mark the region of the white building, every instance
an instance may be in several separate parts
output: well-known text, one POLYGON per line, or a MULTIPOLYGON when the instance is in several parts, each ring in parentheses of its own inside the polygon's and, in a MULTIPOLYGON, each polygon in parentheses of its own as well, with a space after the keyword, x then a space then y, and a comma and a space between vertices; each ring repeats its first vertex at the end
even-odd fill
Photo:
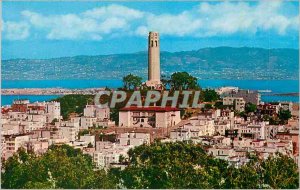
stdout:
POLYGON ((190 138, 197 137, 199 136, 199 131, 191 131, 190 129, 180 128, 176 128, 178 129, 173 129, 170 133, 170 139, 173 139, 177 141, 187 141, 192 139, 190 138))
POLYGON ((123 145, 127 145, 138 146, 144 144, 150 144, 150 134, 148 133, 144 133, 131 132, 127 133, 121 133, 119 137, 118 138, 120 145, 125 146, 123 145))
POLYGON ((42 114, 29 114, 27 115, 27 119, 28 121, 37 122, 45 123, 47 122, 47 118, 46 115, 42 114))
POLYGON ((166 128, 174 126, 180 122, 181 121, 180 116, 180 110, 176 108, 168 107, 127 107, 120 109, 119 116, 119 126, 122 127, 145 127, 162 128, 166 128))
POLYGON ((8 152, 12 154, 16 152, 20 147, 25 147, 25 143, 29 141, 30 140, 30 136, 28 135, 6 135, 8 136, 4 136, 6 145, 6 150, 7 154, 8 152))
POLYGON ((243 112, 245 109, 245 104, 246 104, 245 100, 241 97, 224 97, 223 100, 223 105, 230 105, 234 106, 235 110, 240 111, 238 112, 243 112))
POLYGON ((93 147, 95 147, 95 136, 93 135, 86 134, 82 136, 80 136, 80 141, 83 141, 87 143, 88 145, 89 143, 92 144, 93 147))
POLYGON ((86 107, 84 109, 84 116, 89 117, 94 117, 101 121, 108 120, 110 119, 110 108, 101 108, 95 105, 86 105, 86 107))
POLYGON ((99 169, 104 168, 108 168, 113 164, 119 163, 120 158, 121 154, 123 157, 127 157, 127 153, 130 148, 132 148, 132 146, 116 146, 116 145, 112 148, 104 149, 95 151, 93 154, 93 159, 97 168, 99 169))
POLYGON ((81 116, 80 123, 80 128, 83 129, 88 129, 90 127, 94 127, 92 126, 96 125, 97 118, 95 117, 91 117, 83 116, 82 118, 81 116))
POLYGON ((77 139, 79 131, 79 128, 72 126, 63 126, 59 128, 59 129, 61 133, 62 138, 66 139, 69 142, 73 142, 77 139))
POLYGON ((209 117, 207 117, 204 115, 199 115, 198 117, 194 117, 190 119, 190 124, 185 124, 184 127, 185 129, 189 129, 192 131, 199 131, 199 136, 211 136, 215 134, 214 119, 209 117))
POLYGON ((231 126, 230 121, 223 121, 219 122, 215 122, 214 126, 215 128, 215 133, 220 135, 225 136, 225 131, 229 129, 230 129, 231 126))
POLYGON ((26 120, 28 116, 27 113, 21 112, 8 112, 8 118, 11 120, 26 120))
POLYGON ((53 101, 51 102, 47 102, 45 106, 45 109, 47 117, 47 122, 49 123, 53 121, 55 119, 60 120, 62 118, 60 114, 61 113, 60 102, 57 102, 53 101))
POLYGON ((265 128, 266 124, 265 122, 261 122, 261 123, 248 124, 244 124, 239 126, 239 134, 244 137, 249 137, 255 139, 265 139, 265 128))
POLYGON ((20 134, 20 122, 18 121, 11 121, 11 122, 3 124, 2 125, 1 131, 1 135, 7 135, 20 134))
POLYGON ((217 158, 221 159, 228 160, 229 157, 235 156, 235 152, 234 149, 229 148, 225 147, 224 148, 222 147, 212 147, 214 148, 209 148, 208 150, 208 154, 210 154, 217 158))

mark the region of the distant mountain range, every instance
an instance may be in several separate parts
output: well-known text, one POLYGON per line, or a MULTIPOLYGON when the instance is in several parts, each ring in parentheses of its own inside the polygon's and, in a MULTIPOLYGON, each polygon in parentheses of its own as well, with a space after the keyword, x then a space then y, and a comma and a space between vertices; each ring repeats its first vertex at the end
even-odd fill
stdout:
MULTIPOLYGON (((200 79, 287 79, 298 80, 299 64, 299 50, 293 49, 272 49, 252 48, 244 47, 240 48, 224 47, 217 47, 215 48, 205 48, 194 51, 187 51, 171 53, 169 52, 161 52, 161 68, 162 74, 169 75, 177 71, 186 71, 200 79)), ((38 80, 85 79, 120 79, 124 76, 130 73, 141 76, 146 79, 147 75, 147 52, 137 52, 139 53, 106 55, 65 57, 48 59, 14 59, 2 61, 2 80, 38 80)))

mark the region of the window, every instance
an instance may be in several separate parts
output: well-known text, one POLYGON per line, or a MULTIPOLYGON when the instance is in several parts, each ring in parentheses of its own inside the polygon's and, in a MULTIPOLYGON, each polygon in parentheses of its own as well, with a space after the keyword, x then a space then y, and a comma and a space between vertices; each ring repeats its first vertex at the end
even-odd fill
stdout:
POLYGON ((151 40, 151 47, 153 47, 153 40, 151 40))
POLYGON ((157 48, 158 44, 157 39, 155 42, 157 48))

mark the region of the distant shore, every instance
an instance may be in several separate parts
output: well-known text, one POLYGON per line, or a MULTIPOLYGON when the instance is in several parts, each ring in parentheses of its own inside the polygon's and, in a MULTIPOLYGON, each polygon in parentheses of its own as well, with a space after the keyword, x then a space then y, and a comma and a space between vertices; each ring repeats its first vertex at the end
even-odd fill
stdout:
POLYGON ((93 95, 105 89, 103 88, 94 88, 76 89, 58 88, 16 88, 13 88, 9 89, 2 89, 1 92, 2 95, 61 95, 76 94, 80 94, 93 95))
POLYGON ((266 95, 277 96, 299 96, 299 93, 295 93, 297 92, 293 93, 276 93, 268 94, 266 95))
MULTIPOLYGON (((59 95, 78 94, 82 94, 93 95, 105 89, 103 88, 83 88, 79 89, 61 88, 11 88, 9 89, 2 89, 1 92, 2 95, 59 95)), ((299 96, 299 93, 295 92, 288 92, 286 93, 261 93, 262 95, 273 96, 290 96, 295 97, 299 96)))

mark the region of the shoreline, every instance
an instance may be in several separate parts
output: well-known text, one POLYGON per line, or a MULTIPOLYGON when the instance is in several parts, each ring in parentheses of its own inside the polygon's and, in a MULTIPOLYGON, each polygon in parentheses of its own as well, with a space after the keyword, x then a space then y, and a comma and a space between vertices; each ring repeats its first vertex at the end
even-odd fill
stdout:
POLYGON ((296 92, 293 92, 289 93, 261 93, 261 95, 266 96, 288 96, 295 97, 299 96, 299 91, 298 93, 296 92))
MULTIPOLYGON (((105 88, 101 87, 103 88, 83 88, 79 89, 63 88, 17 88, 1 89, 1 95, 49 95, 61 95, 80 94, 92 95, 96 94, 101 91, 105 90, 105 88)), ((299 92, 289 92, 285 93, 259 93, 263 96, 282 96, 299 97, 299 92)))
POLYGON ((77 94, 92 95, 96 94, 101 91, 105 89, 103 88, 90 88, 78 89, 60 88, 12 88, 8 89, 1 89, 1 95, 42 95, 62 95, 77 94))

